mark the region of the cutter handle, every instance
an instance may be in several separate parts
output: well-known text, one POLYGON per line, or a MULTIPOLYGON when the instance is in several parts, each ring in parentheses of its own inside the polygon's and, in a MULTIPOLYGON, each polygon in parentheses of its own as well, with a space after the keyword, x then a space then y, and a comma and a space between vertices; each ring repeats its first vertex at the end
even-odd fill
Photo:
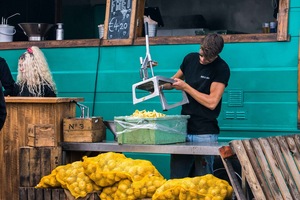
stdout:
POLYGON ((145 22, 145 35, 148 35, 148 22, 145 22))

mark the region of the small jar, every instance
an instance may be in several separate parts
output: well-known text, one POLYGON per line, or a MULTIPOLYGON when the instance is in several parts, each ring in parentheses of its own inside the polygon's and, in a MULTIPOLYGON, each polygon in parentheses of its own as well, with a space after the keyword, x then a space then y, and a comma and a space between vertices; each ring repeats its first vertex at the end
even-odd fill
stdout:
POLYGON ((63 40, 64 38, 64 34, 63 23, 57 23, 56 36, 56 40, 63 40))
POLYGON ((275 22, 270 22, 270 33, 276 33, 277 31, 277 23, 275 22))
POLYGON ((104 24, 100 24, 99 26, 98 24, 99 33, 99 37, 100 39, 103 38, 104 34, 104 24))
POLYGON ((265 33, 270 33, 270 27, 268 22, 264 23, 262 25, 262 32, 265 33))

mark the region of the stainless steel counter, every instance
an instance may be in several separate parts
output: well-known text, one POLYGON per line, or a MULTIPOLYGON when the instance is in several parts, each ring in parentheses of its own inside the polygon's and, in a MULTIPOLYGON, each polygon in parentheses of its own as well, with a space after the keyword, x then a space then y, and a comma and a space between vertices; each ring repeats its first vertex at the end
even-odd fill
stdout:
POLYGON ((70 143, 62 142, 61 145, 63 152, 70 151, 83 151, 116 152, 136 152, 147 153, 170 154, 177 154, 200 155, 219 155, 219 148, 222 146, 228 145, 228 143, 179 143, 175 144, 155 145, 147 145, 125 144, 119 144, 116 142, 112 142, 90 143, 70 143))

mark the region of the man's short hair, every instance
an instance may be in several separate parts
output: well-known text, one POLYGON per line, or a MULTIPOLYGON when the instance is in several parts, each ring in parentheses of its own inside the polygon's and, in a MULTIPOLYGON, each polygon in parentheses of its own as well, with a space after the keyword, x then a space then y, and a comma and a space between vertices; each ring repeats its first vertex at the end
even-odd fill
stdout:
POLYGON ((216 57, 222 50, 224 46, 224 41, 221 35, 214 33, 213 33, 206 35, 206 36, 203 40, 201 44, 201 48, 203 52, 203 55, 206 59, 210 59, 216 57))

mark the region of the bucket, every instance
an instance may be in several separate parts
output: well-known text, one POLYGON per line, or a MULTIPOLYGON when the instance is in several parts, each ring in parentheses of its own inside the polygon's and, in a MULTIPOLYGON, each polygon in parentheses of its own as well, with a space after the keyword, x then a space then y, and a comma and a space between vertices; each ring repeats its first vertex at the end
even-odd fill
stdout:
POLYGON ((103 38, 104 32, 104 26, 105 25, 101 24, 99 26, 98 24, 99 33, 99 37, 100 39, 103 38))
POLYGON ((157 24, 148 24, 148 29, 149 35, 147 36, 151 37, 155 37, 157 34, 157 24))
POLYGON ((13 36, 16 32, 16 28, 15 30, 14 26, 10 26, 6 24, 0 24, 0 42, 12 42, 13 40, 13 36))

